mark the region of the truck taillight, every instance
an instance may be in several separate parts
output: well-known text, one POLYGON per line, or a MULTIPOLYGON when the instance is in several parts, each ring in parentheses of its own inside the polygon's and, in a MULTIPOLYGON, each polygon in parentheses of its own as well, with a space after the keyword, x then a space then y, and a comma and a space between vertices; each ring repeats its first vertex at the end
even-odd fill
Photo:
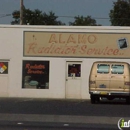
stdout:
POLYGON ((97 82, 93 81, 89 81, 90 84, 95 84, 97 82))
POLYGON ((130 82, 125 82, 125 85, 130 85, 130 82))

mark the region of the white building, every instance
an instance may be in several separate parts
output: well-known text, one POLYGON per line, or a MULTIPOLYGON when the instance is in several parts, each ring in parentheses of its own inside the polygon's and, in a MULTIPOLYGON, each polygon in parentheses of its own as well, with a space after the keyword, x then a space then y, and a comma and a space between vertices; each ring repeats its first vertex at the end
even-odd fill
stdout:
POLYGON ((129 46, 130 42, 130 28, 126 27, 104 27, 100 26, 94 27, 86 27, 55 26, 32 26, 28 25, 24 26, 10 25, 0 25, 0 97, 20 97, 43 98, 59 98, 63 99, 67 98, 76 99, 90 99, 89 90, 89 84, 88 80, 91 67, 94 61, 108 60, 119 61, 124 61, 130 63, 130 50, 129 46))

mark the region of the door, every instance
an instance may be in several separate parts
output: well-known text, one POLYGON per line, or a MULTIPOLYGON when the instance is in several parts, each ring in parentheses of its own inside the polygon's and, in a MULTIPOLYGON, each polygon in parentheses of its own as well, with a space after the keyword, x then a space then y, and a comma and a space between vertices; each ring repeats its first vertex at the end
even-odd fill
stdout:
POLYGON ((124 65, 114 64, 111 66, 111 75, 110 86, 110 90, 114 92, 115 91, 119 91, 123 92, 124 90, 124 65))
POLYGON ((77 99, 81 99, 81 80, 82 82, 81 77, 81 70, 82 62, 66 62, 66 90, 65 94, 66 98, 77 99))
POLYGON ((108 64, 103 63, 101 64, 97 64, 97 68, 96 72, 97 70, 97 75, 95 75, 96 79, 95 77, 96 81, 96 91, 101 91, 102 94, 102 91, 104 95, 104 91, 105 92, 109 91, 110 81, 110 65, 108 64))

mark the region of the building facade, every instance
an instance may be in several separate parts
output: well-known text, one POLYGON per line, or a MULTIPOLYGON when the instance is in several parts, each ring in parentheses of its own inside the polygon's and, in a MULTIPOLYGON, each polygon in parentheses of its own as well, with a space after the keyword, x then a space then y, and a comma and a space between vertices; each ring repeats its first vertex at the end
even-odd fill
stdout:
POLYGON ((0 25, 0 89, 0 97, 18 97, 41 98, 47 98, 70 99, 90 99, 89 90, 89 76, 92 64, 96 61, 122 61, 130 63, 130 50, 129 46, 130 42, 130 28, 126 27, 82 27, 60 26, 32 26, 28 25, 22 26, 16 25, 0 25))

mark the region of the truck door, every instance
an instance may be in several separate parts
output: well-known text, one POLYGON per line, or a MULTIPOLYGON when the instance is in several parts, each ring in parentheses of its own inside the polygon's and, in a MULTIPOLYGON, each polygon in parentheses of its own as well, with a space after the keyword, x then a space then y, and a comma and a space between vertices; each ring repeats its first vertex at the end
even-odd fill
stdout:
POLYGON ((125 81, 124 76, 124 65, 114 64, 112 64, 111 67, 111 74, 110 87, 110 91, 111 91, 115 92, 113 91, 119 92, 117 91, 122 92, 124 91, 124 81, 125 83, 124 79, 125 81))
POLYGON ((100 95, 101 94, 106 94, 104 92, 110 91, 109 90, 110 76, 110 66, 111 65, 107 64, 101 63, 103 64, 97 64, 97 68, 96 83, 96 91, 101 91, 100 95))

